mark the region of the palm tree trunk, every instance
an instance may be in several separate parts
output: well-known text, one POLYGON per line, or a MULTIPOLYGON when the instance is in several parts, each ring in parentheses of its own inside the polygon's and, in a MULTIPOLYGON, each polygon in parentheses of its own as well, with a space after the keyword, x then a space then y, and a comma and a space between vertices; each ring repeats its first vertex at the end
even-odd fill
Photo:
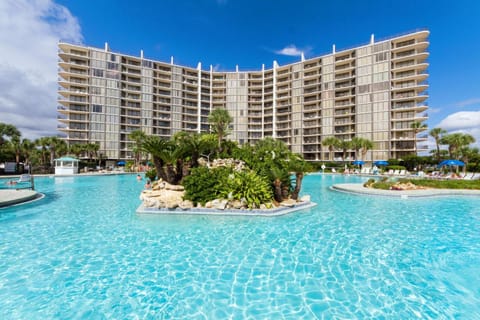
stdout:
POLYGON ((277 178, 277 179, 274 180, 274 199, 278 202, 279 202, 283 201, 282 190, 282 184, 281 180, 277 178))
POLYGON ((296 183, 294 191, 293 190, 291 198, 295 200, 297 200, 299 195, 300 189, 301 191, 301 186, 304 175, 304 173, 302 172, 297 172, 296 175, 296 183))

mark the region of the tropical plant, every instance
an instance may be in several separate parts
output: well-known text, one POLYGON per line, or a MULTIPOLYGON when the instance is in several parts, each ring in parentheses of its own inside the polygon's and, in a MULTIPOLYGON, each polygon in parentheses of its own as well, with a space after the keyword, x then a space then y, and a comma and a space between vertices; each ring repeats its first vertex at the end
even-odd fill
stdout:
POLYGON ((75 156, 76 158, 80 158, 81 155, 84 151, 85 153, 85 144, 76 143, 69 146, 69 152, 75 156))
POLYGON ((0 147, 2 147, 7 139, 8 138, 6 137, 11 138, 15 136, 20 137, 21 135, 20 131, 13 125, 10 124, 0 123, 0 147))
POLYGON ((158 177, 166 181, 166 176, 163 169, 164 163, 162 156, 162 151, 167 147, 168 141, 157 136, 147 136, 143 142, 141 146, 142 150, 152 155, 153 164, 154 164, 158 177))
POLYGON ((50 141, 48 137, 42 137, 35 140, 35 144, 39 147, 40 147, 41 160, 41 164, 44 166, 46 166, 48 165, 48 161, 47 159, 49 155, 49 151, 48 149, 49 143, 50 141))
POLYGON ((244 201, 249 209, 259 208, 261 204, 269 203, 273 200, 271 187, 269 181, 264 177, 260 176, 251 170, 237 172, 236 171, 229 175, 228 175, 226 179, 222 180, 220 185, 219 196, 225 199, 230 199, 244 201))
POLYGON ((155 169, 153 168, 151 169, 150 169, 146 171, 145 172, 145 176, 151 181, 155 181, 156 179, 157 173, 155 169))
POLYGON ((297 200, 301 189, 302 182, 305 172, 307 172, 311 170, 311 168, 310 164, 305 161, 304 159, 299 156, 297 157, 293 157, 290 159, 289 166, 289 170, 295 173, 295 187, 291 195, 291 199, 297 200))
POLYGON ((218 198, 222 187, 230 174, 233 172, 231 168, 222 167, 211 169, 210 168, 203 166, 191 169, 190 175, 189 175, 183 179, 182 184, 185 189, 184 199, 192 201, 194 204, 201 203, 203 206, 207 202, 218 198))
POLYGON ((351 141, 351 146, 355 151, 355 160, 359 160, 358 155, 359 157, 360 149, 361 151, 361 158, 364 159, 366 154, 369 150, 373 149, 373 142, 370 140, 365 138, 359 137, 353 137, 351 141))
POLYGON ((454 133, 452 134, 448 134, 443 136, 440 140, 442 144, 444 144, 448 145, 448 149, 449 155, 452 158, 458 159, 460 155, 459 152, 461 148, 470 145, 470 144, 475 142, 475 138, 471 135, 470 134, 458 133, 454 133))
POLYGON ((426 124, 419 121, 414 121, 411 125, 411 127, 414 133, 414 154, 417 154, 417 134, 427 128, 427 126, 426 124))
POLYGON ((447 133, 447 131, 441 128, 437 128, 434 128, 429 132, 430 136, 434 138, 436 145, 436 155, 437 161, 440 161, 441 158, 439 157, 441 156, 440 151, 440 142, 442 138, 443 135, 447 133))
POLYGON ((66 153, 68 149, 68 147, 65 141, 57 137, 52 136, 47 138, 47 145, 50 155, 50 164, 52 167, 54 163, 54 159, 57 157, 57 153, 58 155, 62 155, 66 153))
POLYGON ((342 160, 344 161, 346 160, 346 156, 348 149, 351 149, 351 141, 347 140, 339 140, 338 144, 338 148, 342 150, 342 160))
POLYGON ((365 157, 368 151, 368 150, 372 150, 374 148, 374 144, 371 140, 367 139, 363 139, 362 142, 361 147, 361 151, 362 159, 365 160, 365 157))
POLYGON ((211 112, 208 118, 210 124, 211 132, 217 135, 218 139, 218 146, 219 154, 222 150, 221 144, 223 140, 230 132, 229 127, 233 119, 230 115, 226 109, 220 109, 216 109, 211 112))
POLYGON ((338 138, 331 136, 322 140, 322 145, 328 147, 329 153, 329 160, 332 161, 333 161, 334 152, 335 148, 337 148, 340 142, 340 141, 338 138))
POLYGON ((129 138, 130 140, 134 141, 134 146, 133 144, 132 150, 134 153, 135 163, 135 167, 136 167, 140 164, 141 158, 141 154, 142 150, 141 146, 142 142, 146 139, 147 136, 143 131, 139 130, 135 130, 131 132, 130 131, 129 138))
POLYGON ((24 158, 24 164, 30 166, 31 162, 30 160, 31 156, 35 149, 35 145, 34 142, 26 138, 23 138, 21 144, 21 152, 24 158))
POLYGON ((476 147, 472 148, 463 146, 460 150, 460 156, 465 165, 463 167, 463 173, 466 174, 467 168, 468 165, 470 160, 476 157, 478 157, 479 153, 479 149, 476 147))

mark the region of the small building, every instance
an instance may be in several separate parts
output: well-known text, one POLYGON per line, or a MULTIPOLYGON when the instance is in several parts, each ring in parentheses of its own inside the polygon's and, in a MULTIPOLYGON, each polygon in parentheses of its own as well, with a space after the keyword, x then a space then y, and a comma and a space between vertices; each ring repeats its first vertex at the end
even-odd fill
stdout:
POLYGON ((60 157, 62 158, 55 159, 55 175, 67 175, 78 174, 79 160, 75 158, 69 157, 60 157))

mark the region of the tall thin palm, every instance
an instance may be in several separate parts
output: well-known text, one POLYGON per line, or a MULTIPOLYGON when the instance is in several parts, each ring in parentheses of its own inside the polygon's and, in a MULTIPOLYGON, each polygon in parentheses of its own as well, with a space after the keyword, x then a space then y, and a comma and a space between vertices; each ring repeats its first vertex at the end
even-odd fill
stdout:
POLYGON ((437 161, 440 161, 440 142, 443 135, 447 133, 447 131, 441 128, 440 128, 436 127, 438 128, 434 128, 428 133, 434 138, 436 145, 436 155, 437 161))
POLYGON ((221 146, 222 140, 230 133, 229 127, 233 119, 230 115, 226 109, 215 109, 209 114, 208 120, 210 124, 211 132, 217 135, 218 139, 218 146, 219 154, 222 150, 221 146))
POLYGON ((135 130, 129 133, 129 139, 134 141, 135 145, 133 146, 132 151, 134 152, 135 160, 135 166, 138 166, 141 160, 141 145, 146 138, 147 136, 143 131, 139 130, 135 130))
POLYGON ((413 139, 414 137, 414 154, 417 155, 417 134, 427 128, 427 126, 426 124, 419 121, 414 121, 411 125, 411 129, 413 130, 414 134, 413 139))
POLYGON ((362 159, 365 160, 365 157, 368 151, 373 149, 374 148, 374 144, 371 140, 367 139, 363 139, 361 145, 361 149, 362 159))

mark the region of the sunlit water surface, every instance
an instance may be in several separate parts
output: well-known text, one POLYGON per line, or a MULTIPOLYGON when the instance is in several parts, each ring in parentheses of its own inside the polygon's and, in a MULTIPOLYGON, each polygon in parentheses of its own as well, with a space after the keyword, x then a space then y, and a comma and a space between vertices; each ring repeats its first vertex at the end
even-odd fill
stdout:
POLYGON ((439 319, 480 319, 480 197, 440 197, 424 199, 395 199, 344 194, 329 190, 332 183, 361 182, 366 178, 323 175, 313 175, 305 177, 302 194, 310 194, 317 207, 279 217, 160 216, 138 215, 134 212, 139 204, 138 195, 143 186, 134 175, 62 178, 36 178, 36 188, 47 196, 35 203, 0 210, 0 319, 183 319, 282 319, 318 318, 369 319, 439 319))

